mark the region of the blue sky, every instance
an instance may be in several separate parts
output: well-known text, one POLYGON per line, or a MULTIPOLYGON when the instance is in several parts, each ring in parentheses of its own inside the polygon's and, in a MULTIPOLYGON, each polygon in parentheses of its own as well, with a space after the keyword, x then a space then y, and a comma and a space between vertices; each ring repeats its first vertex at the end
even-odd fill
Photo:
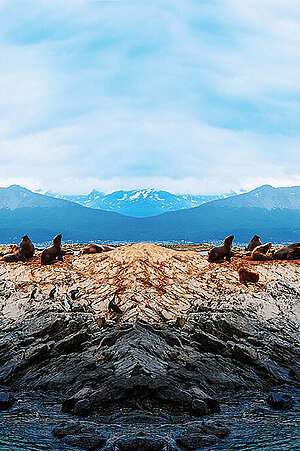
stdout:
POLYGON ((67 194, 88 192, 93 188, 108 192, 115 190, 153 187, 179 193, 214 193, 253 188, 265 183, 281 186, 300 184, 300 62, 300 2, 296 0, 153 0, 127 0, 111 1, 89 0, 9 0, 0 0, 0 90, 0 186, 18 183, 31 189, 50 190, 67 194))

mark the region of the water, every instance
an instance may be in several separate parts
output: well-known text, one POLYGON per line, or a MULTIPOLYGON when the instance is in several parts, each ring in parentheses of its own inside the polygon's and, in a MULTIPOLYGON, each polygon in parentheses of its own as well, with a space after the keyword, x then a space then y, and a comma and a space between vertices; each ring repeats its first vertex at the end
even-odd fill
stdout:
MULTIPOLYGON (((293 394, 297 401, 296 405, 292 410, 285 412, 277 412, 268 407, 264 400, 265 395, 256 394, 231 399, 229 403, 222 404, 222 412, 206 418, 218 422, 232 430, 230 436, 213 446, 202 448, 203 451, 295 451, 300 449, 300 402, 300 390, 295 390, 293 394)), ((51 400, 40 395, 18 395, 18 401, 9 411, 0 411, 0 450, 36 451, 47 450, 56 451, 79 450, 79 448, 71 447, 52 436, 51 430, 62 421, 73 419, 70 415, 61 413, 59 405, 56 400, 51 400)), ((126 422, 119 413, 113 420, 103 419, 80 419, 83 421, 96 426, 100 433, 107 437, 110 443, 124 434, 129 436, 140 430, 149 433, 157 434, 167 439, 171 446, 171 450, 177 450, 175 443, 176 436, 185 430, 188 425, 193 425, 196 421, 188 417, 184 419, 175 418, 171 419, 153 417, 153 423, 148 422, 139 424, 126 422)))

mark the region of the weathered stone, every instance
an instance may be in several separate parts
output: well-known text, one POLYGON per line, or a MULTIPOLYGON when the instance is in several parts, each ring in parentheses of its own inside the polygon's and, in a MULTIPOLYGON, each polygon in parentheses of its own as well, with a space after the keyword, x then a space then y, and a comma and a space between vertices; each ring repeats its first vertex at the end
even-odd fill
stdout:
POLYGON ((99 451, 103 449, 106 443, 106 439, 102 437, 99 437, 96 435, 88 433, 79 433, 81 434, 73 435, 68 435, 64 437, 63 441, 70 446, 78 447, 84 450, 89 451, 99 451))
POLYGON ((0 410, 4 410, 9 408, 13 406, 14 405, 16 401, 14 396, 11 393, 7 392, 0 392, 0 410))
POLYGON ((287 394, 277 393, 271 393, 266 400, 267 404, 275 410, 283 410, 283 411, 291 409, 295 404, 295 401, 293 397, 287 394))
POLYGON ((183 434, 176 438, 176 443, 182 450, 187 451, 196 451, 204 447, 211 446, 218 442, 219 439, 217 437, 213 435, 209 435, 201 434, 196 432, 196 433, 183 434))

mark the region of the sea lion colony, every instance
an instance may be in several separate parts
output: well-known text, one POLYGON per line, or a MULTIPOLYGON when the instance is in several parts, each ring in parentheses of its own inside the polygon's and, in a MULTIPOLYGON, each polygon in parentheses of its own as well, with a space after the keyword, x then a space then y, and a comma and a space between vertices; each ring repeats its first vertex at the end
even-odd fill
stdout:
POLYGON ((110 319, 119 322, 134 322, 138 320, 152 321, 179 320, 188 312, 200 308, 203 303, 214 303, 217 295, 225 298, 230 295, 237 295, 250 291, 257 294, 265 291, 268 283, 281 278, 296 283, 300 278, 300 266, 298 261, 278 261, 256 262, 247 257, 243 258, 235 256, 232 263, 216 264, 209 263, 206 257, 192 251, 182 252, 147 243, 121 246, 110 252, 92 255, 79 255, 65 254, 63 263, 58 261, 53 265, 41 265, 39 253, 25 264, 21 263, 8 264, 4 262, 0 265, 1 278, 13 283, 17 292, 21 292, 25 298, 30 298, 30 294, 38 285, 38 290, 31 302, 51 301, 53 296, 50 292, 56 287, 54 295, 56 305, 61 305, 62 311, 71 311, 88 307, 95 311, 95 320, 110 319), (260 274, 259 283, 253 284, 248 288, 240 282, 237 270, 240 264, 246 265, 260 274), (116 305, 123 313, 118 313, 112 304, 116 305), (109 305, 116 293, 115 301, 109 305))
MULTIPOLYGON (((209 258, 191 250, 179 251, 149 243, 131 244, 116 247, 111 250, 90 255, 82 252, 83 246, 75 245, 63 248, 60 241, 49 248, 53 259, 44 263, 45 251, 36 250, 35 254, 24 264, 20 258, 19 263, 9 264, 5 258, 0 265, 1 277, 14 283, 17 290, 30 294, 34 291, 32 301, 43 299, 55 300, 61 303, 63 310, 67 311, 78 307, 78 303, 87 305, 93 309, 98 317, 120 321, 134 321, 138 319, 161 321, 175 319, 189 311, 197 308, 205 298, 212 302, 216 295, 234 293, 242 293, 248 290, 259 292, 265 291, 267 284, 280 277, 296 282, 300 279, 300 266, 297 260, 291 261, 290 252, 294 250, 294 255, 298 255, 298 243, 286 251, 286 261, 273 258, 277 251, 268 253, 268 260, 259 261, 252 259, 252 252, 232 249, 230 243, 233 237, 225 240, 225 252, 209 252, 209 258), (80 255, 74 255, 72 249, 81 249, 80 255), (216 263, 211 262, 213 256, 218 258, 216 263), (230 246, 230 257, 227 251, 230 246)), ((8 249, 2 248, 4 252, 8 249)))

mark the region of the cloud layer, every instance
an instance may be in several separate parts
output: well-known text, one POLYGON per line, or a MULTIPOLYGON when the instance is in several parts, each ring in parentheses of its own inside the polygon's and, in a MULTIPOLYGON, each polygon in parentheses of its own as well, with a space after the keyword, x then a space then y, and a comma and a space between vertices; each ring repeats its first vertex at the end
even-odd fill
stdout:
POLYGON ((296 0, 289 0, 283 5, 282 0, 218 0, 213 1, 169 0, 147 2, 143 0, 95 1, 87 0, 59 1, 17 0, 13 2, 0 0, 0 54, 4 62, 0 69, 1 94, 0 99, 0 186, 18 183, 30 188, 66 193, 85 193, 95 188, 108 192, 117 189, 153 187, 180 193, 213 193, 252 188, 263 183, 270 183, 276 186, 300 184, 299 81, 300 3, 296 0))

